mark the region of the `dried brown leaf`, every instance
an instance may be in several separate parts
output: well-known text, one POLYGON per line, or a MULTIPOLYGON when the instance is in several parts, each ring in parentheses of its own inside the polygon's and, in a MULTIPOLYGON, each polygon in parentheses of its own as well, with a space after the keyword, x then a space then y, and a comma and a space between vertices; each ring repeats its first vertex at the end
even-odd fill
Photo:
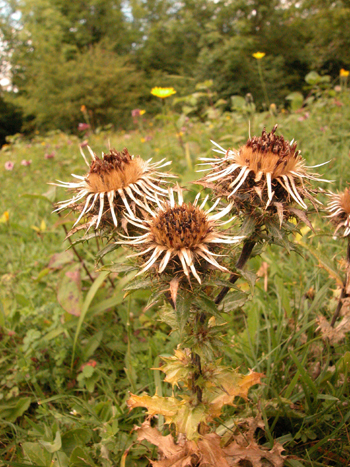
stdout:
POLYGON ((264 424, 259 416, 241 421, 238 425, 241 430, 238 434, 234 435, 230 443, 223 448, 221 446, 223 439, 216 433, 207 434, 199 438, 197 442, 189 440, 184 436, 179 436, 176 443, 172 435, 163 436, 157 429, 150 426, 150 421, 146 420, 141 427, 136 427, 138 442, 146 440, 158 448, 158 460, 151 461, 153 467, 237 467, 242 465, 241 461, 248 461, 255 467, 262 467, 267 464, 263 462, 268 460, 270 467, 283 467, 286 457, 282 456, 283 446, 279 443, 275 443, 274 447, 270 450, 258 445, 255 439, 255 431, 259 428, 264 429, 264 424))
POLYGON ((281 454, 284 449, 280 443, 275 443, 271 450, 264 448, 257 443, 255 437, 255 433, 258 428, 264 430, 264 424, 259 414, 255 418, 251 417, 241 421, 236 426, 242 430, 236 435, 234 435, 230 443, 226 445, 223 449, 230 467, 235 467, 242 466, 241 461, 248 461, 255 467, 262 467, 267 464, 263 462, 265 460, 269 461, 270 465, 274 467, 283 467, 286 457, 281 454))
POLYGON ((277 214, 279 219, 280 225, 281 228, 283 221, 283 203, 277 202, 275 202, 273 203, 277 210, 277 214))
POLYGON ((313 226, 307 217, 307 216, 305 212, 295 208, 289 208, 289 211, 296 215, 299 219, 303 222, 314 232, 313 226))
POLYGON ((344 317, 336 327, 332 327, 328 321, 324 316, 320 315, 317 319, 318 327, 316 331, 320 331, 323 340, 328 340, 331 345, 337 344, 345 339, 346 332, 350 332, 350 315, 345 315, 344 317))
POLYGON ((176 301, 179 284, 179 279, 178 277, 174 277, 170 282, 170 286, 169 288, 171 296, 173 302, 175 307, 176 307, 176 301))

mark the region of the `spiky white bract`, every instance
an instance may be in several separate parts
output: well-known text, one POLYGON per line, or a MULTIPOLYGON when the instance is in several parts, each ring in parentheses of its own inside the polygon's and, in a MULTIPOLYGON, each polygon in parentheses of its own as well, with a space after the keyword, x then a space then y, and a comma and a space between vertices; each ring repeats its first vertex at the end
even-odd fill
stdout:
POLYGON ((88 229, 93 226, 97 229, 105 215, 109 216, 114 226, 118 228, 118 221, 125 217, 124 213, 125 209, 131 217, 135 216, 132 208, 136 205, 145 208, 144 200, 148 200, 151 204, 156 202, 155 196, 163 196, 168 193, 167 189, 161 187, 161 184, 166 183, 165 179, 174 176, 157 170, 171 164, 163 159, 158 162, 151 163, 152 159, 145 161, 140 157, 131 156, 126 148, 120 152, 113 149, 107 154, 102 153, 102 158, 97 157, 88 145, 88 150, 92 159, 90 164, 81 148, 82 157, 89 168, 89 172, 83 176, 71 174, 78 182, 67 182, 59 181, 51 184, 77 192, 71 199, 60 202, 56 212, 69 208, 81 211, 75 225, 85 216, 90 218, 88 229))
POLYGON ((201 264, 202 259, 214 268, 224 272, 228 272, 227 268, 218 263, 215 257, 222 256, 210 250, 210 246, 219 246, 223 244, 235 244, 241 240, 243 236, 229 236, 218 230, 218 227, 228 223, 231 219, 224 221, 220 220, 229 213, 232 208, 230 203, 226 208, 214 213, 218 201, 206 212, 204 208, 208 198, 204 199, 200 206, 198 206, 199 195, 192 204, 184 204, 182 188, 178 187, 174 189, 169 189, 168 197, 160 199, 156 196, 158 206, 154 209, 149 209, 150 217, 145 219, 135 218, 127 214, 128 221, 146 233, 137 237, 127 238, 119 243, 133 247, 142 251, 130 256, 141 256, 146 260, 138 274, 142 274, 154 267, 159 274, 165 271, 175 274, 182 273, 190 280, 190 271, 200 284, 201 282, 200 273, 203 268, 201 264), (178 195, 178 201, 176 202, 174 193, 176 190, 178 195))
POLYGON ((303 199, 306 197, 315 202, 320 203, 310 195, 304 184, 305 180, 310 180, 322 182, 331 182, 320 178, 318 174, 312 172, 308 170, 325 164, 321 164, 311 167, 307 167, 299 151, 296 150, 296 144, 294 140, 290 143, 281 136, 275 135, 277 124, 268 135, 264 129, 260 137, 249 138, 246 144, 238 150, 231 149, 226 150, 216 143, 212 141, 215 146, 214 151, 225 156, 221 159, 213 158, 200 159, 206 162, 202 165, 211 165, 207 170, 211 171, 199 182, 207 186, 224 185, 228 200, 233 199, 239 193, 255 190, 261 200, 265 199, 265 208, 266 210, 273 200, 286 202, 283 192, 292 198, 301 208, 308 209, 303 199))
POLYGON ((331 198, 327 206, 327 211, 331 213, 327 217, 331 219, 334 224, 336 224, 336 229, 334 233, 335 237, 339 229, 344 228, 342 236, 347 237, 350 233, 350 189, 346 188, 343 192, 339 193, 334 193, 330 192, 326 194, 331 198))

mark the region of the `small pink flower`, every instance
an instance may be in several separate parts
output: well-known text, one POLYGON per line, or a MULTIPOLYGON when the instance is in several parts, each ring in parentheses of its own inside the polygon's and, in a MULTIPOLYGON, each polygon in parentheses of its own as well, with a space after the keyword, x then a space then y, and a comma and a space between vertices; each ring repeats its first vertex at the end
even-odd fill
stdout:
POLYGON ((26 166, 27 166, 31 165, 32 161, 33 160, 25 160, 25 159, 21 161, 21 165, 26 166))
POLYGON ((305 112, 304 115, 300 116, 298 119, 298 121, 303 121, 309 118, 309 116, 310 116, 308 112, 305 112))
POLYGON ((344 104, 340 101, 336 99, 334 99, 334 104, 338 107, 342 107, 344 104))
POLYGON ((140 109, 136 108, 138 109, 133 109, 131 112, 132 117, 135 118, 136 118, 143 115, 146 111, 142 109, 140 109))
POLYGON ((90 366, 94 368, 96 367, 97 363, 97 361, 90 359, 92 360, 90 360, 86 363, 82 364, 79 370, 80 371, 82 371, 86 366, 90 366))
POLYGON ((10 161, 7 161, 4 166, 5 166, 5 169, 9 171, 11 171, 14 167, 14 162, 10 161))
POLYGON ((147 142, 152 140, 152 136, 150 135, 146 135, 145 137, 145 141, 147 141, 147 142))
POLYGON ((89 129, 90 127, 90 125, 86 123, 79 123, 78 126, 78 131, 85 131, 89 129))
POLYGON ((46 153, 44 156, 45 159, 53 159, 55 157, 55 153, 53 152, 51 153, 46 153))
POLYGON ((88 140, 84 140, 84 141, 80 143, 80 147, 82 148, 88 146, 89 142, 88 144, 88 140))

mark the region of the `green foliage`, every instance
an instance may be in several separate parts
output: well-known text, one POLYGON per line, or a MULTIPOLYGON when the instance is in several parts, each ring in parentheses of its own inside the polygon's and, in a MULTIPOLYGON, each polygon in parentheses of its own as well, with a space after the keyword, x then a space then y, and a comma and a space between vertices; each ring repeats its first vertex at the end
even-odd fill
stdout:
MULTIPOLYGON (((8 0, 0 14, 4 63, 10 62, 13 82, 18 91, 11 99, 24 113, 24 130, 31 131, 37 129, 60 129, 74 133, 83 117, 80 111, 81 105, 86 105, 92 127, 97 128, 112 124, 117 127, 131 125, 130 111, 147 101, 150 114, 160 110, 159 103, 149 95, 153 85, 175 85, 177 98, 192 95, 186 105, 186 115, 196 112, 203 121, 203 103, 205 91, 197 89, 196 84, 211 81, 211 94, 224 110, 229 110, 231 97, 251 95, 249 106, 266 107, 257 61, 251 54, 260 50, 267 54, 259 63, 269 100, 280 108, 291 102, 294 111, 302 103, 300 93, 305 85, 304 77, 317 72, 322 80, 328 79, 332 85, 338 82, 340 68, 350 68, 349 41, 346 27, 350 13, 349 6, 340 2, 290 2, 257 0, 248 3, 240 1, 233 2, 198 0, 174 1, 132 0, 126 5, 118 0, 87 0, 68 3, 64 0, 8 0)), ((12 134, 18 129, 12 128, 10 114, 5 120, 12 134)), ((237 98, 232 104, 237 106, 237 98)), ((217 112, 212 120, 217 120, 217 112)))
POLYGON ((50 49, 44 52, 39 61, 34 58, 27 66, 31 71, 26 80, 25 88, 26 92, 18 97, 18 101, 22 106, 27 115, 32 115, 31 125, 44 130, 59 128, 65 130, 76 131, 78 122, 85 119, 80 107, 85 105, 89 116, 89 123, 93 128, 105 126, 111 122, 118 126, 124 125, 126 111, 137 106, 138 101, 141 94, 140 81, 142 76, 129 62, 127 57, 120 58, 111 50, 101 45, 93 46, 87 51, 77 52, 73 58, 66 60, 60 51, 50 49))
POLYGON ((1 87, 0 89, 0 147, 5 144, 7 136, 15 134, 20 132, 22 125, 22 116, 20 110, 17 106, 6 100, 6 94, 1 92, 1 87))
MULTIPOLYGON (((50 202, 65 198, 66 194, 47 187, 46 183, 57 178, 67 180, 71 173, 83 174, 85 169, 79 153, 79 139, 55 132, 44 137, 39 134, 29 141, 17 136, 0 153, 2 161, 11 160, 16 163, 12 171, 5 171, 3 162, 0 167, 1 204, 0 219, 7 210, 10 218, 0 222, 0 439, 0 465, 84 466, 111 467, 126 459, 124 453, 136 438, 131 428, 144 419, 143 408, 129 413, 126 404, 129 389, 139 395, 144 391, 166 397, 172 397, 171 387, 163 382, 159 372, 159 355, 169 358, 189 320, 187 300, 206 312, 210 327, 211 348, 197 341, 197 350, 210 357, 217 348, 224 352, 223 366, 240 368, 240 373, 247 374, 249 369, 266 375, 261 386, 250 390, 248 405, 241 399, 235 400, 236 407, 225 407, 218 432, 229 439, 239 417, 254 416, 259 406, 264 418, 267 444, 277 438, 285 442, 286 454, 297 456, 300 460, 290 459, 285 464, 293 466, 306 462, 321 466, 327 458, 333 466, 345 465, 349 458, 347 431, 350 416, 348 405, 349 336, 332 346, 321 338, 315 322, 320 313, 330 319, 337 305, 336 285, 343 276, 340 261, 344 254, 344 243, 331 241, 331 229, 319 213, 309 213, 316 235, 295 225, 289 226, 291 236, 298 240, 301 256, 292 251, 288 255, 273 225, 267 233, 282 244, 263 250, 261 245, 240 278, 218 309, 211 298, 178 293, 179 305, 174 312, 161 295, 152 295, 147 278, 134 278, 135 269, 126 264, 123 250, 119 248, 107 254, 112 267, 99 265, 100 269, 112 269, 113 286, 100 272, 95 273, 95 255, 107 245, 96 244, 96 237, 75 244, 93 278, 93 283, 68 245, 62 225, 72 226, 73 216, 62 218, 50 214, 50 202), (80 273, 72 298, 77 297, 79 316, 69 313, 57 297, 65 292, 62 283, 66 272, 80 273), (263 263, 267 263, 267 290, 264 289, 264 277, 255 278, 263 263), (21 159, 33 159, 28 167, 20 165, 21 159), (44 154, 55 152, 54 159, 45 159, 44 154), (162 307, 147 308, 157 300, 162 307)), ((196 176, 189 166, 189 161, 194 166, 199 157, 210 156, 210 138, 224 146, 239 147, 249 135, 246 116, 238 111, 220 113, 217 120, 184 119, 175 113, 161 125, 145 119, 143 129, 128 133, 101 132, 88 138, 95 152, 102 152, 110 144, 118 149, 127 145, 134 154, 150 157, 171 159, 182 184, 196 176), (187 157, 172 123, 180 119, 183 123, 182 142, 188 149, 187 157), (152 139, 140 142, 148 134, 152 139)), ((333 189, 344 188, 349 170, 348 147, 350 112, 348 91, 331 94, 327 89, 305 107, 308 117, 301 120, 302 112, 254 114, 251 131, 257 133, 277 122, 287 139, 296 138, 308 165, 331 161, 323 170, 327 178, 337 180, 333 189)), ((146 466, 153 453, 141 445, 129 452, 125 465, 146 466)), ((222 279, 212 276, 205 285, 209 289, 227 286, 226 275, 222 279)), ((255 224, 248 218, 243 225, 247 235, 251 234, 255 224)))

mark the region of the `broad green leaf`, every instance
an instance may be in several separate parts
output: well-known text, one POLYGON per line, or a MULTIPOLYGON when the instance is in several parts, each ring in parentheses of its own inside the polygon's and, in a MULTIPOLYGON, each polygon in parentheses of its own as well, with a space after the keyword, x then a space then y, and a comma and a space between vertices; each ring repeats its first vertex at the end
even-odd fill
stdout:
POLYGON ((0 417, 11 423, 15 422, 17 418, 22 416, 28 409, 31 403, 31 398, 27 397, 17 399, 12 399, 8 400, 5 404, 0 405, 0 417))
POLYGON ((321 77, 316 71, 311 71, 305 76, 305 80, 308 84, 312 85, 316 85, 319 84, 322 78, 321 77))
POLYGON ((73 250, 68 250, 63 252, 54 254, 50 259, 48 266, 51 269, 61 269, 65 264, 70 263, 74 260, 73 250))
POLYGON ((79 446, 77 446, 73 451, 70 456, 69 463, 70 467, 95 467, 96 464, 93 461, 89 455, 86 450, 79 446))
POLYGON ((53 442, 43 441, 45 440, 39 440, 39 443, 50 453, 54 453, 60 449, 61 449, 62 444, 61 440, 61 436, 59 431, 57 431, 53 442))
POLYGON ((143 288, 147 288, 155 285, 155 282, 150 279, 138 278, 134 280, 131 283, 124 287, 125 292, 126 291, 131 290, 135 290, 143 288))
POLYGON ((203 294, 198 295, 200 296, 195 297, 194 302, 199 308, 201 310, 208 314, 220 319, 221 320, 222 318, 217 306, 213 300, 203 294))
POLYGON ((80 270, 81 266, 79 264, 65 269, 62 273, 61 279, 58 284, 57 291, 57 297, 58 301, 64 310, 70 314, 78 317, 81 313, 83 301, 82 288, 81 278, 80 274, 80 270))
POLYGON ((91 431, 87 429, 79 428, 68 431, 62 435, 62 449, 66 454, 70 456, 73 450, 78 446, 84 446, 90 441, 91 437, 91 431))
POLYGON ((80 333, 81 327, 84 321, 86 314, 93 299, 98 290, 108 275, 108 272, 102 271, 96 279, 92 285, 85 299, 79 319, 74 339, 71 364, 73 367, 73 363, 75 358, 75 352, 78 338, 80 333))
POLYGON ((299 92, 292 92, 285 97, 286 100, 290 101, 291 107, 292 110, 295 111, 301 108, 303 104, 304 99, 303 95, 299 92))
POLYGON ((49 467, 51 463, 52 455, 38 443, 26 442, 22 444, 23 453, 26 459, 38 466, 42 466, 49 467))
POLYGON ((232 291, 227 294, 222 303, 221 307, 225 313, 227 313, 236 309, 242 307, 249 298, 249 295, 243 292, 239 291, 232 291))
POLYGON ((180 333, 182 333, 187 323, 190 313, 191 306, 192 304, 193 298, 192 294, 184 292, 179 292, 177 296, 175 313, 178 326, 180 333))
POLYGON ((254 232, 256 227, 256 219, 252 216, 246 216, 242 224, 241 228, 238 234, 246 237, 250 237, 254 232))

